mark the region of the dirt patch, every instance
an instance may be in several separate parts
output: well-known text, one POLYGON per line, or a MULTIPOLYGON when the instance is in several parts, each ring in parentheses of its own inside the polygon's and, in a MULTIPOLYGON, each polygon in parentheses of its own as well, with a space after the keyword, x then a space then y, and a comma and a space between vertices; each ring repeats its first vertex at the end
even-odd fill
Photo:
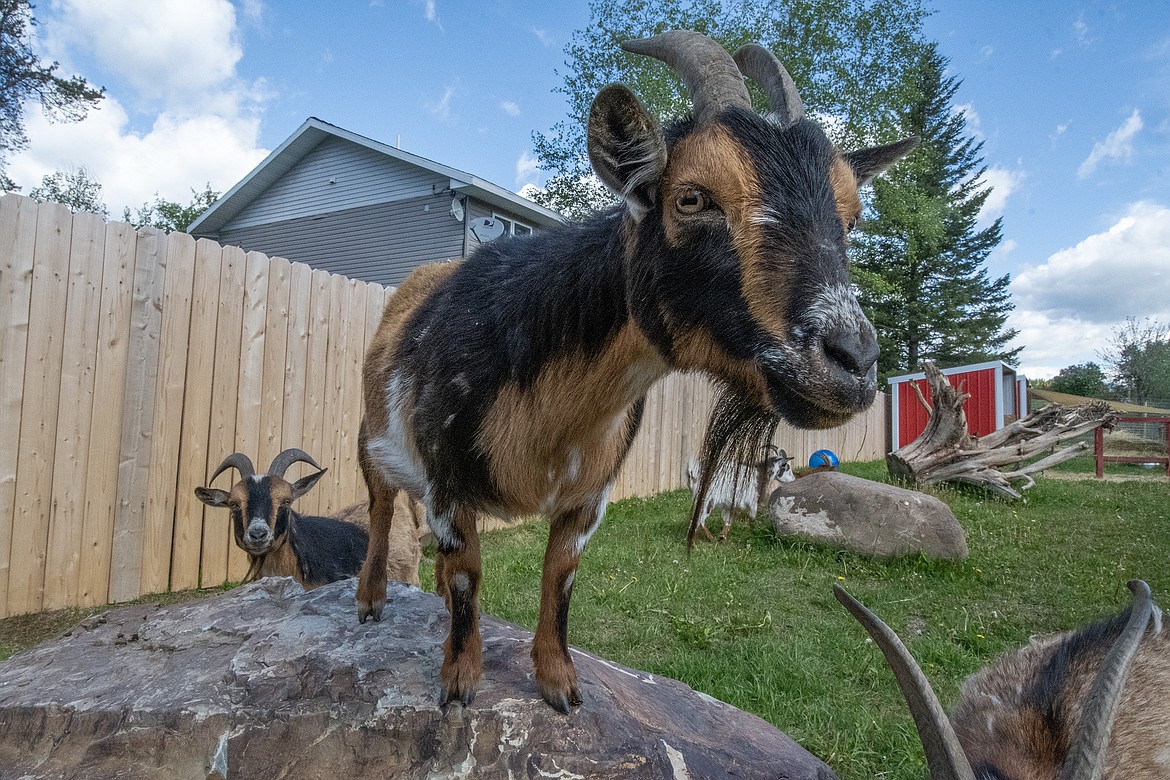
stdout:
POLYGON ((1166 474, 1158 469, 1152 469, 1152 474, 1137 474, 1131 475, 1107 474, 1098 479, 1093 473, 1059 472, 1055 471, 1043 473, 1045 478, 1068 481, 1096 480, 1108 482, 1127 482, 1136 481, 1140 482, 1163 481, 1167 480, 1166 474))

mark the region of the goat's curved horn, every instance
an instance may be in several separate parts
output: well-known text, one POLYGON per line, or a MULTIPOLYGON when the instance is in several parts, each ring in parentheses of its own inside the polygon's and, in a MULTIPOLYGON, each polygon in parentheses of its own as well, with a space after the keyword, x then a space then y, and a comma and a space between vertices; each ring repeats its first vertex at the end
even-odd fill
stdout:
POLYGON ((620 45, 625 51, 652 57, 666 63, 679 75, 690 92, 696 118, 701 120, 715 115, 730 107, 750 108, 750 97, 734 60, 719 43, 699 33, 685 30, 673 30, 650 38, 625 41, 620 45))
POLYGON ((242 479, 246 479, 255 475, 254 465, 248 456, 240 452, 235 452, 227 457, 216 470, 208 481, 208 484, 212 483, 219 475, 228 469, 234 467, 239 473, 242 479))
POLYGON ((1062 780, 1098 780, 1102 775, 1106 748, 1132 659, 1156 609, 1148 584, 1140 580, 1132 580, 1127 584, 1133 595, 1133 602, 1127 623, 1104 658, 1088 695, 1078 727, 1060 776, 1062 780))
POLYGON ((862 625, 882 651, 895 676, 915 722, 929 766, 931 780, 975 780, 974 773, 961 747, 953 728, 929 682, 900 639, 885 623, 839 585, 834 585, 834 596, 862 625))
POLYGON ((275 457, 267 472, 268 475, 282 477, 289 466, 296 462, 304 462, 309 464, 318 469, 321 469, 314 459, 302 450, 294 448, 290 448, 285 450, 275 457))
POLYGON ((805 114, 803 103, 796 85, 785 67, 772 52, 758 44, 748 44, 735 51, 734 60, 740 71, 763 89, 768 99, 771 111, 777 115, 781 124, 789 124, 803 118, 805 114))

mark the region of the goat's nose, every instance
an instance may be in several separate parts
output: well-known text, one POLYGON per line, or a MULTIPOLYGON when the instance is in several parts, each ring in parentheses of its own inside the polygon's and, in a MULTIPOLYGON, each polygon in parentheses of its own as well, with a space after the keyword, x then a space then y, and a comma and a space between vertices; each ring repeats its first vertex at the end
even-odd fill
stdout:
POLYGON ((268 534, 268 530, 267 526, 261 525, 251 525, 248 529, 248 534, 249 538, 255 541, 259 541, 265 539, 268 534))
POLYGON ((867 327, 839 327, 824 334, 822 340, 826 356, 859 379, 866 379, 875 365, 879 355, 879 351, 875 332, 866 322, 867 327))

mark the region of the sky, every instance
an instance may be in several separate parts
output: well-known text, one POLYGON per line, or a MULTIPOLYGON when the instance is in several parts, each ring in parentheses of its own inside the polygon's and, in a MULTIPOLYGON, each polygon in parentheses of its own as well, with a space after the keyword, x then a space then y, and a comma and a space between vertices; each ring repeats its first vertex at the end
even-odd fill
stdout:
MULTIPOLYGON (((103 198, 114 216, 160 197, 185 203, 207 183, 218 192, 228 190, 311 116, 512 189, 541 185, 547 175, 533 157, 532 133, 548 131, 567 114, 567 104, 555 89, 563 83, 566 44, 590 21, 587 1, 336 0, 328 3, 284 0, 38 0, 36 51, 107 90, 102 106, 78 124, 49 124, 35 107, 26 114, 30 148, 11 158, 7 173, 26 192, 55 170, 86 168, 103 186, 103 198)), ((965 114, 969 134, 982 141, 986 183, 993 188, 981 224, 1002 217, 1004 239, 987 262, 991 276, 1010 275, 1021 373, 1033 379, 1050 377, 1066 366, 1101 360, 1115 329, 1129 317, 1170 325, 1170 3, 1160 0, 1109 3, 1071 0, 937 0, 924 26, 961 82, 954 109, 965 114)))

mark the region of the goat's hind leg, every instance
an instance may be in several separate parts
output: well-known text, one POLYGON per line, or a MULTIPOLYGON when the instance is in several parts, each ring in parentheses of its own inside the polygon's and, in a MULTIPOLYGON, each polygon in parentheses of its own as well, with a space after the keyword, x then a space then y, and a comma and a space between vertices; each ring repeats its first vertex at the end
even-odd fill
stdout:
POLYGON ((569 651, 567 636, 568 613, 576 573, 583 548, 600 522, 605 510, 604 500, 599 507, 588 507, 553 516, 543 567, 539 619, 532 650, 536 678, 542 697, 555 709, 567 713, 571 705, 578 705, 582 702, 574 666, 569 651))
POLYGON ((450 613, 450 630, 444 646, 444 659, 440 674, 440 706, 457 701, 466 706, 473 700, 476 687, 482 676, 482 645, 478 623, 478 595, 481 579, 481 558, 475 511, 459 506, 445 515, 436 513, 430 523, 438 541, 438 552, 436 564, 436 588, 444 597, 450 613))
POLYGON ((363 427, 359 443, 359 462, 368 489, 370 522, 367 553, 360 571, 356 595, 358 618, 361 623, 372 617, 377 623, 381 620, 386 600, 387 576, 387 561, 390 531, 398 489, 387 483, 379 469, 369 459, 363 427))

